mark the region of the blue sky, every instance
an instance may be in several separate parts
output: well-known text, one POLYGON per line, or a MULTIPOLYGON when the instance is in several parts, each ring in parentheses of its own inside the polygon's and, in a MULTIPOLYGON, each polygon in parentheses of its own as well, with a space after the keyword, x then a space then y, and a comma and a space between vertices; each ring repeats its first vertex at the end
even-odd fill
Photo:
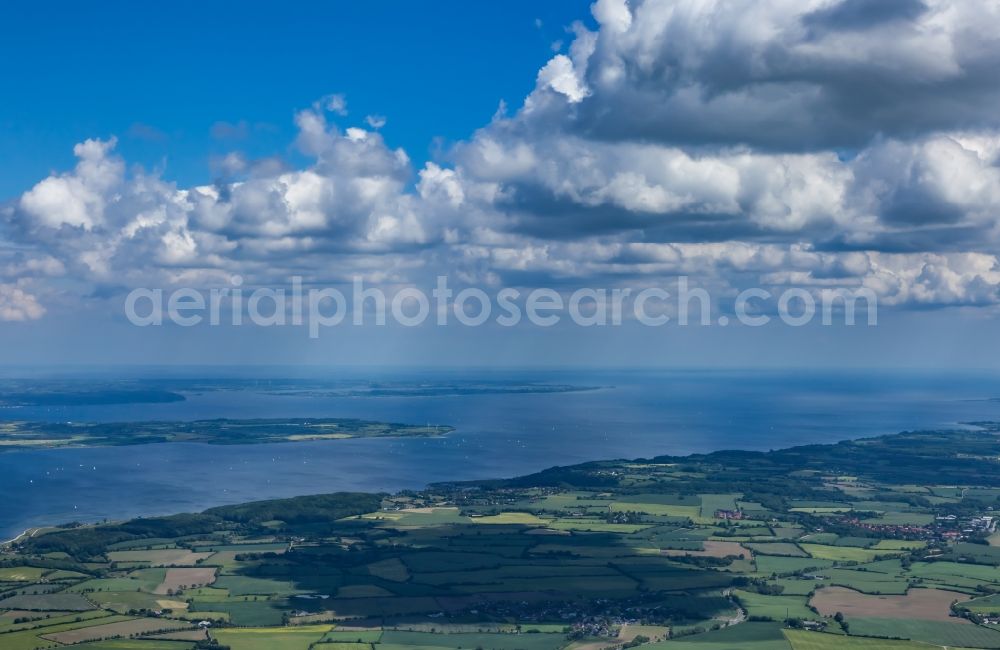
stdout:
POLYGON ((686 365, 995 365, 993 335, 1000 313, 1000 102, 1000 8, 994 0, 615 0, 487 3, 447 2, 134 3, 21 3, 0 9, 0 363, 333 362, 353 363, 686 365), (565 298, 580 289, 674 289, 682 276, 711 295, 713 315, 732 319, 741 292, 760 287, 776 296, 792 291, 818 302, 831 292, 862 293, 878 303, 878 327, 707 327, 647 329, 629 320, 619 330, 518 327, 345 329, 315 342, 294 328, 133 328, 123 317, 126 298, 134 289, 208 291, 229 285, 238 275, 247 291, 286 286, 294 275, 312 287, 348 287, 359 278, 391 295, 415 286, 428 293, 441 275, 455 288, 552 288, 565 298))
POLYGON ((0 197, 9 198, 26 190, 52 170, 73 166, 72 145, 87 138, 118 135, 120 152, 128 161, 166 169, 168 177, 185 186, 212 180, 209 158, 237 143, 256 155, 286 154, 294 135, 293 112, 330 93, 345 93, 351 114, 388 116, 384 136, 419 162, 433 155, 436 137, 452 143, 487 123, 501 99, 515 106, 534 88, 534 74, 552 55, 552 43, 570 41, 565 29, 575 20, 590 21, 588 3, 575 0, 541 3, 522 0, 501 3, 442 1, 426 3, 376 0, 369 2, 176 2, 167 7, 125 2, 86 4, 67 2, 16 3, 5 7, 0 27, 0 74, 4 87, 0 116, 0 197), (241 142, 220 142, 210 134, 216 122, 247 123, 250 137, 241 142))

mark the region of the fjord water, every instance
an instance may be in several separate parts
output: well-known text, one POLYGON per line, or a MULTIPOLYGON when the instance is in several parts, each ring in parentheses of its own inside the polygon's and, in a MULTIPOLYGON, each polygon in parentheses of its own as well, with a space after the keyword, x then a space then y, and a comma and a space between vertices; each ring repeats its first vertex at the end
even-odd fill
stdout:
MULTIPOLYGON (((187 401, 171 403, 3 409, 0 420, 91 421, 187 420, 209 418, 349 417, 419 424, 448 424, 457 430, 442 438, 366 439, 230 446, 183 443, 136 446, 2 452, 0 458, 0 537, 10 538, 30 526, 193 511, 220 504, 341 490, 392 491, 439 481, 513 476, 588 460, 689 454, 724 449, 766 450, 811 443, 823 443, 921 428, 948 428, 970 421, 1000 419, 1000 376, 988 374, 683 371, 490 372, 489 380, 601 386, 596 390, 554 393, 472 394, 425 397, 334 397, 327 394, 275 394, 240 383, 238 388, 187 394, 187 401)), ((417 383, 479 381, 484 373, 408 372, 380 376, 417 383)))

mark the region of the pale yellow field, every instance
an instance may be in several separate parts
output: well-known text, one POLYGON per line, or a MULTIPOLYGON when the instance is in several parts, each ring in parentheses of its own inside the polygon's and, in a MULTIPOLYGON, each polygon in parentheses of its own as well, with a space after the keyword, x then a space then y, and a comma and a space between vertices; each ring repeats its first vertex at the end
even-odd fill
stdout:
POLYGON ((551 522, 551 520, 542 519, 531 513, 515 512, 507 512, 492 516, 477 517, 472 520, 479 524, 515 524, 536 525, 543 526, 551 522))
POLYGON ((223 645, 228 646, 233 650, 274 650, 278 648, 285 650, 307 650, 327 633, 333 629, 333 625, 303 625, 299 626, 280 628, 276 627, 266 628, 230 628, 215 630, 210 634, 223 645))
POLYGON ((174 549, 117 551, 108 553, 108 559, 114 562, 148 562, 152 567, 165 566, 194 566, 199 559, 207 559, 213 553, 196 553, 187 549, 178 548, 174 549))

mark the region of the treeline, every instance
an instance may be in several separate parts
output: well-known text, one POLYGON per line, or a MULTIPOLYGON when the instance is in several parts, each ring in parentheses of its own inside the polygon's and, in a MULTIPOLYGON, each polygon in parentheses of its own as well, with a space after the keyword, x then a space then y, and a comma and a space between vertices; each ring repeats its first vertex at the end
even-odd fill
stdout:
POLYGON ((994 459, 1000 456, 1000 437, 985 431, 944 430, 909 432, 866 439, 839 442, 835 444, 801 446, 767 452, 727 451, 684 457, 657 457, 652 460, 658 463, 714 464, 735 468, 740 472, 780 475, 807 470, 877 478, 880 482, 901 484, 922 483, 932 476, 937 484, 1000 486, 1000 474, 994 459))
POLYGON ((124 523, 66 529, 30 538, 21 543, 20 550, 27 554, 39 554, 63 552, 78 560, 104 555, 109 546, 123 542, 152 538, 173 538, 210 534, 222 528, 238 526, 253 527, 267 521, 279 520, 291 525, 331 522, 341 518, 379 510, 383 495, 345 492, 256 502, 212 508, 201 513, 135 519, 124 523))
POLYGON ((218 517, 205 514, 180 514, 164 517, 135 519, 124 523, 68 529, 37 536, 24 541, 20 546, 23 553, 36 554, 63 552, 77 559, 83 559, 104 554, 108 546, 122 542, 147 538, 172 538, 210 533, 226 523, 218 517))
MULTIPOLYGON (((843 500, 842 494, 823 485, 820 476, 838 474, 875 478, 880 482, 899 484, 923 484, 929 476, 941 484, 1000 486, 1000 472, 995 459, 1000 457, 1000 438, 989 429, 907 432, 879 437, 824 445, 809 445, 765 452, 734 450, 682 457, 664 456, 634 461, 676 465, 686 476, 659 483, 655 481, 643 484, 641 491, 689 494, 708 493, 742 493, 744 500, 761 504, 765 510, 786 512, 789 499, 843 500)), ((572 466, 554 467, 530 475, 509 479, 434 484, 431 488, 455 492, 457 498, 471 486, 483 491, 534 487, 589 490, 619 487, 624 475, 620 461, 595 461, 572 466)), ((894 501, 902 500, 916 507, 931 507, 930 502, 919 495, 884 495, 894 501)))
POLYGON ((289 524, 304 524, 329 521, 379 510, 384 494, 349 492, 340 492, 331 494, 315 495, 253 502, 242 504, 216 507, 205 511, 204 514, 243 524, 257 524, 268 521, 279 520, 289 524))
POLYGON ((556 466, 530 475, 506 479, 453 482, 432 484, 431 488, 444 489, 463 488, 472 486, 487 489, 534 487, 548 487, 565 489, 582 488, 598 488, 613 487, 618 485, 620 477, 610 471, 602 471, 609 465, 605 461, 600 461, 565 467, 556 466))

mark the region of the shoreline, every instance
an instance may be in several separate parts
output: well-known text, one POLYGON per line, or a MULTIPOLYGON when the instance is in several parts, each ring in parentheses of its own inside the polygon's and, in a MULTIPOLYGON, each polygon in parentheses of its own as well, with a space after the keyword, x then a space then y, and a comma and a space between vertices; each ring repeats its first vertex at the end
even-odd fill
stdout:
MULTIPOLYGON (((997 436, 1000 431, 1000 423, 976 422, 978 423, 964 423, 965 428, 932 429, 912 431, 906 431, 855 438, 848 438, 831 442, 817 443, 795 444, 766 451, 757 451, 745 449, 724 448, 709 452, 698 452, 679 455, 656 455, 647 457, 587 460, 567 465, 554 465, 538 470, 506 477, 478 478, 460 480, 428 481, 418 490, 431 489, 437 486, 482 485, 501 483, 543 475, 552 471, 586 466, 593 463, 624 461, 682 462, 686 459, 710 459, 713 455, 730 456, 734 454, 763 455, 785 454, 789 452, 817 447, 836 447, 840 445, 856 443, 860 441, 874 441, 906 436, 921 432, 949 434, 967 433, 977 430, 987 435, 997 436), (989 424, 994 424, 999 427, 995 431, 990 429, 989 424)), ((313 496, 326 493, 307 492, 288 496, 263 497, 219 503, 208 508, 273 500, 313 496)), ((26 536, 33 537, 42 531, 51 528, 57 528, 60 524, 50 524, 46 526, 29 527, 20 534, 5 542, 0 543, 2 547, 10 546, 26 536)), ((177 512, 172 510, 161 514, 144 514, 125 518, 125 520, 140 518, 168 516, 177 512)), ((406 490, 406 487, 394 490, 384 490, 393 494, 406 490)), ((83 523, 85 527, 99 525, 98 521, 83 523)), ((380 491, 362 489, 356 491, 370 493, 380 491)), ((300 441, 304 442, 330 442, 328 441, 300 441)), ((123 517, 114 517, 120 522, 123 517)), ((193 444, 211 444, 202 442, 193 444)))
POLYGON ((453 426, 451 431, 438 434, 422 435, 384 435, 374 436, 358 435, 330 436, 326 437, 318 436, 294 440, 286 439, 269 441, 249 442, 220 442, 205 440, 175 440, 147 441, 125 444, 71 444, 55 446, 35 445, 16 446, 0 444, 0 454, 9 454, 25 452, 96 449, 107 448, 129 448, 162 445, 206 445, 214 447, 240 447, 293 444, 316 442, 335 442, 351 440, 374 440, 378 439, 393 440, 416 439, 437 439, 446 438, 456 430, 453 426))
POLYGON ((44 527, 29 527, 12 539, 0 542, 0 547, 15 545, 21 539, 26 537, 30 538, 36 536, 44 527))
POLYGON ((6 423, 7 427, 0 431, 0 452, 37 451, 107 447, 133 447, 157 444, 197 443, 219 446, 259 445, 334 440, 369 439, 440 438, 455 432, 456 427, 449 425, 418 425, 399 422, 337 417, 311 418, 221 418, 186 420, 146 420, 78 423, 69 422, 25 421, 6 423))

